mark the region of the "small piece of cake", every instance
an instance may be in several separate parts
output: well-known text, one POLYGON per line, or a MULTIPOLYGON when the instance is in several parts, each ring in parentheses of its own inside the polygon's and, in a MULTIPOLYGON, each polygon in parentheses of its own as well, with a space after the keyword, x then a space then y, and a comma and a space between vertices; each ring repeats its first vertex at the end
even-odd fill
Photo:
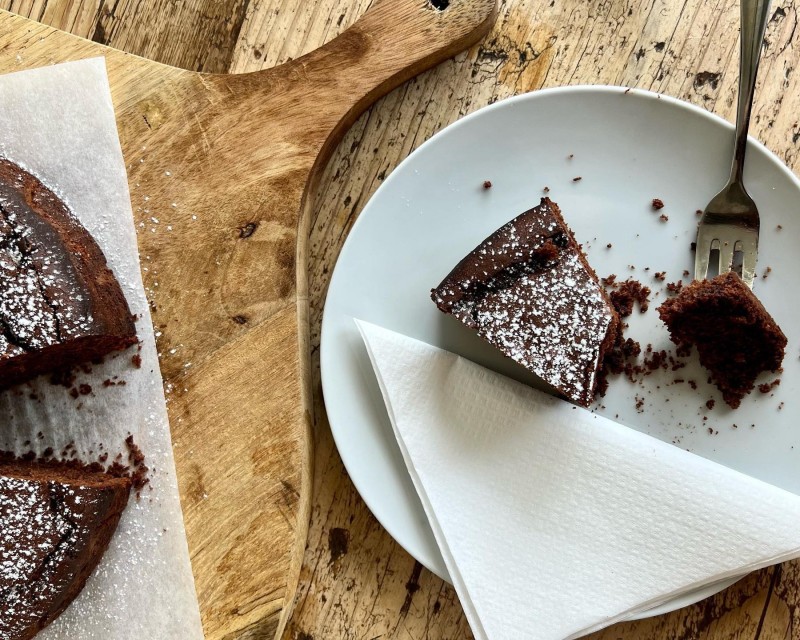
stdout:
POLYGON ((128 347, 136 341, 134 321, 120 286, 107 266, 105 257, 93 239, 56 195, 32 175, 7 160, 0 159, 0 389, 19 383, 44 373, 98 359, 110 352, 128 347))
POLYGON ((461 261, 432 293, 432 298, 440 310, 455 317, 505 354, 534 373, 565 397, 587 407, 593 400, 603 359, 618 334, 619 319, 598 279, 562 217, 558 206, 548 198, 542 198, 540 205, 522 214, 496 231, 461 261))
POLYGON ((754 388, 756 378, 763 371, 778 371, 783 360, 787 339, 779 327, 760 302, 735 272, 729 272, 708 280, 698 280, 683 288, 676 297, 665 301, 657 311, 669 330, 672 341, 680 347, 696 346, 700 362, 710 373, 712 379, 721 392, 726 403, 733 408, 738 408, 742 398, 754 388))
POLYGON ((81 591, 106 550, 128 501, 131 485, 130 478, 113 476, 98 468, 72 463, 21 460, 4 453, 0 458, 0 638, 7 640, 29 640, 60 615, 81 591))

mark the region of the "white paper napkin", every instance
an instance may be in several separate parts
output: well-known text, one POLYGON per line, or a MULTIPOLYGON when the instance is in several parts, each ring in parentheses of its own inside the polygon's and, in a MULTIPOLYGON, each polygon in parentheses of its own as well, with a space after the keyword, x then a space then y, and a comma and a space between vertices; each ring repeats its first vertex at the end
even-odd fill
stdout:
POLYGON ((800 497, 573 406, 437 348, 365 322, 357 321, 378 379, 397 439, 476 639, 557 640, 582 636, 705 584, 800 556, 800 497))
POLYGON ((132 312, 137 315, 137 334, 141 342, 141 368, 134 367, 130 359, 136 348, 93 366, 90 374, 80 373, 80 382, 89 383, 94 391, 76 401, 64 387, 55 387, 44 378, 33 381, 24 394, 12 390, 0 394, 0 449, 23 451, 51 447, 58 453, 71 442, 84 460, 96 460, 100 443, 110 452, 125 451, 124 438, 130 433, 144 453, 150 470, 150 485, 143 490, 141 500, 131 498, 109 547, 81 594, 56 621, 37 636, 37 640, 199 640, 203 635, 181 511, 166 408, 151 319, 140 272, 139 257, 125 167, 103 58, 87 60, 0 76, 0 154, 29 169, 64 200, 101 247, 122 288, 132 312), (103 388, 103 381, 118 376, 126 385, 103 388), (30 401, 28 390, 39 400, 30 401))

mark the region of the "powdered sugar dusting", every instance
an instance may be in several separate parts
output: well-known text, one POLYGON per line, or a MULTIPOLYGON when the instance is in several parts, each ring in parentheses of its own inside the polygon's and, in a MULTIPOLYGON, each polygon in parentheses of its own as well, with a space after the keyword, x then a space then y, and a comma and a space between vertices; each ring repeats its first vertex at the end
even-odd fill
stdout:
POLYGON ((6 344, 15 349, 0 349, 0 358, 53 345, 68 339, 91 334, 92 319, 67 251, 56 232, 38 219, 17 193, 23 186, 0 183, 0 332, 6 344))
POLYGON ((590 400, 599 362, 600 349, 612 320, 612 316, 594 281, 589 278, 576 255, 567 255, 545 272, 523 276, 511 287, 477 301, 470 312, 475 320, 479 335, 500 348, 515 361, 529 369, 551 385, 577 400, 590 400))
POLYGON ((440 308, 456 317, 512 359, 530 370, 565 395, 582 404, 588 404, 592 399, 603 344, 615 317, 598 284, 583 264, 577 249, 570 244, 569 230, 563 227, 545 198, 541 205, 506 224, 464 259, 433 293, 434 300, 440 308))
POLYGON ((0 599, 4 612, 0 619, 0 638, 15 638, 40 622, 54 602, 58 602, 80 572, 80 567, 72 564, 73 560, 90 542, 93 530, 100 522, 94 514, 104 514, 106 499, 101 489, 12 477, 1 477, 0 482, 0 569, 0 599))

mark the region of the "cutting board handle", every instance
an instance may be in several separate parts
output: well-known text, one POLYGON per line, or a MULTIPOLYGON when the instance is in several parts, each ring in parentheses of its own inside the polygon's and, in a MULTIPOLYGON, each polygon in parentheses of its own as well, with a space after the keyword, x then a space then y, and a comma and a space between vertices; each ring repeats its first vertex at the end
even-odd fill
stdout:
MULTIPOLYGON (((451 57, 476 42, 490 30, 496 17, 496 0, 376 0, 372 7, 346 31, 322 47, 290 63, 296 70, 301 68, 303 76, 314 79, 312 99, 319 100, 320 110, 334 115, 332 134, 328 137, 326 146, 333 146, 361 113, 379 98, 412 77, 451 57)), ((328 155, 323 150, 319 159, 324 161, 328 155)))

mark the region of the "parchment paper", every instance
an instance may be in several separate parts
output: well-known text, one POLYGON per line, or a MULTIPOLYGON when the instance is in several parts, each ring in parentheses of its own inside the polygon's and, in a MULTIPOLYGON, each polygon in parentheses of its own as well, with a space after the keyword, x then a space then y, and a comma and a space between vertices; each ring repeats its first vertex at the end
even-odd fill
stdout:
POLYGON ((102 248, 127 298, 132 312, 138 316, 137 330, 141 345, 141 369, 132 365, 135 348, 92 367, 92 373, 79 375, 79 382, 92 385, 92 393, 76 399, 44 378, 0 394, 0 448, 20 451, 53 447, 57 453, 73 441, 82 459, 97 460, 99 442, 113 455, 125 451, 124 438, 131 433, 145 455, 152 475, 138 502, 133 495, 107 552, 82 593, 61 617, 38 636, 44 640, 110 639, 119 640, 190 640, 203 637, 181 512, 163 389, 149 311, 141 278, 137 245, 124 162, 119 143, 104 59, 100 58, 0 76, 0 153, 33 173, 65 201, 102 248), (117 376, 127 384, 104 388, 102 382, 117 376))

